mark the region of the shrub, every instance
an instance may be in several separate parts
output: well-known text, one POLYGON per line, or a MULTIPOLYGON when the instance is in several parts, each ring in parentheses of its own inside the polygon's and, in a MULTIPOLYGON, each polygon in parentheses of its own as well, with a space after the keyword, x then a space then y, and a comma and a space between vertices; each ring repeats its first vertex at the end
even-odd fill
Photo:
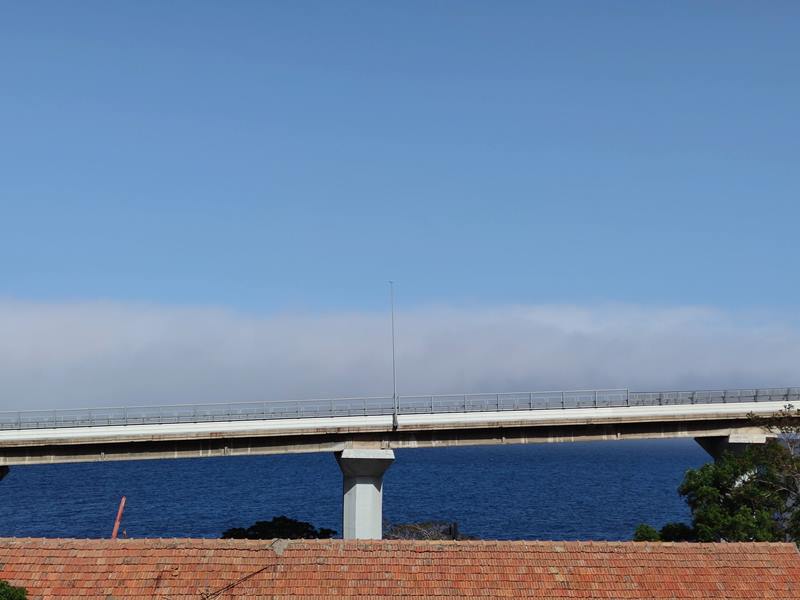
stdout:
POLYGON ((324 528, 317 529, 309 523, 282 516, 273 517, 270 521, 259 521, 246 528, 231 528, 222 533, 222 538, 227 539, 327 539, 331 538, 336 534, 335 530, 324 528))
POLYGON ((11 585, 6 581, 0 580, 0 600, 27 600, 27 593, 25 589, 20 587, 15 587, 11 585))
POLYGON ((635 531, 633 539, 635 541, 660 541, 660 534, 655 528, 647 524, 643 523, 638 525, 635 531))

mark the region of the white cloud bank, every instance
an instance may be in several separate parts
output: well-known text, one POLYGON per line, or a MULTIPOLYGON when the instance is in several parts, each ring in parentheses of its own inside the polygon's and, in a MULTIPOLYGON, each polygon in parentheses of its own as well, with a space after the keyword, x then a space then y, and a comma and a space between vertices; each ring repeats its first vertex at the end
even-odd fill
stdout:
MULTIPOLYGON (((255 316, 225 310, 102 303, 46 304, 0 300, 0 409, 40 408, 238 401, 391 393, 390 331, 386 314, 362 313, 255 316)), ((398 317, 398 370, 400 394, 622 387, 641 390, 800 385, 800 326, 787 320, 691 307, 678 308, 546 306, 517 306, 479 309, 430 308, 401 313, 398 317)))

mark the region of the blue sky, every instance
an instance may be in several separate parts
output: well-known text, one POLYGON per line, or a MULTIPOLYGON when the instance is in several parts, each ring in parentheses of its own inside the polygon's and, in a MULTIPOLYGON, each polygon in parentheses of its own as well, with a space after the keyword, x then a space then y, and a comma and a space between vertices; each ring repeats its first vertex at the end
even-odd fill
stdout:
POLYGON ((603 386, 792 385, 800 355, 799 301, 800 215, 800 4, 793 2, 236 2, 87 2, 0 3, 0 359, 0 391, 24 405, 165 399, 373 393, 385 390, 389 370, 385 348, 386 279, 398 280, 401 392, 603 386), (251 358, 269 349, 271 368, 251 358), (208 377, 193 387, 186 382, 199 371, 208 377))
POLYGON ((4 3, 0 9, 0 207, 0 296, 37 300, 107 300, 223 306, 254 312, 381 309, 386 303, 385 279, 398 279, 406 306, 613 302, 794 309, 798 304, 800 153, 800 6, 793 2, 669 3, 504 2, 372 3, 85 2, 81 3, 4 3))

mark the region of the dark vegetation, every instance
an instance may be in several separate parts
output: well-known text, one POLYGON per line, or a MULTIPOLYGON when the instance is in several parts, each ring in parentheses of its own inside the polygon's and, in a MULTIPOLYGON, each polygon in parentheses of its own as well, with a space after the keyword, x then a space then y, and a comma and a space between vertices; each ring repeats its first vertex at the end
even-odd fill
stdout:
POLYGON ((11 586, 7 581, 0 580, 0 600, 27 600, 27 593, 24 588, 11 586))
POLYGON ((454 540, 475 539, 460 533, 458 523, 452 522, 429 521, 420 523, 398 524, 390 525, 384 533, 384 539, 407 540, 454 540))
MULTIPOLYGON (((338 533, 334 530, 325 528, 318 529, 308 522, 300 521, 284 516, 277 516, 268 521, 259 521, 246 528, 231 528, 222 533, 222 539, 329 539, 338 533)), ((384 533, 384 539, 407 540, 446 540, 475 539, 460 533, 457 522, 429 521, 419 523, 397 524, 388 526, 384 533)))
POLYGON ((324 528, 317 529, 309 523, 297 520, 281 515, 274 517, 269 521, 258 521, 246 528, 231 528, 222 533, 222 538, 227 539, 273 539, 277 538, 286 539, 330 539, 336 534, 335 530, 324 528))
POLYGON ((800 543, 800 411, 788 404, 782 411, 771 417, 750 417, 753 423, 777 435, 779 439, 763 444, 752 444, 742 453, 725 453, 721 459, 695 470, 688 470, 678 491, 688 503, 692 513, 692 524, 669 523, 659 530, 645 524, 639 525, 634 535, 636 541, 694 541, 703 542, 726 541, 792 541, 800 543))

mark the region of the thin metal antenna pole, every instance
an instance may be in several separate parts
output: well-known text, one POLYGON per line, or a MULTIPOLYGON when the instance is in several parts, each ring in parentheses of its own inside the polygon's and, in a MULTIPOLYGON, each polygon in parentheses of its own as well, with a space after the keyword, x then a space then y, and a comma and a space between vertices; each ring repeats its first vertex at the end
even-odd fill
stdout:
POLYGON ((389 280, 390 290, 391 319, 392 339, 392 368, 393 390, 393 429, 397 429, 398 425, 399 399, 397 393, 396 361, 395 324, 394 291, 394 282, 389 280))

